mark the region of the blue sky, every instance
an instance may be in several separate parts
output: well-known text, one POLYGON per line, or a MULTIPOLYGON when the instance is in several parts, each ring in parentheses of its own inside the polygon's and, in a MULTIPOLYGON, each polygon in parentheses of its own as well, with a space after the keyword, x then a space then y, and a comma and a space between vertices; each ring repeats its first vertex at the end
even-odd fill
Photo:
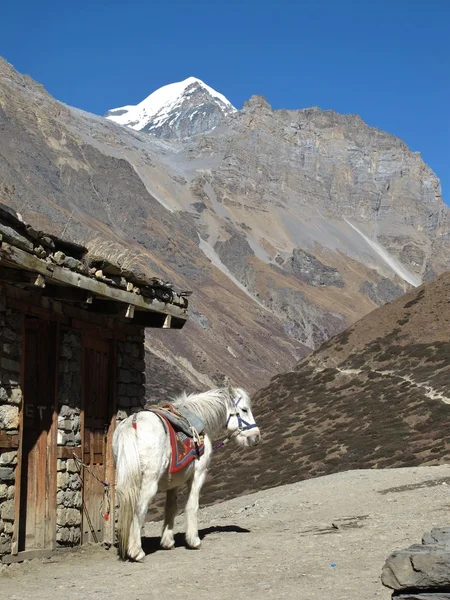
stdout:
POLYGON ((59 100, 98 114, 103 114, 110 108, 138 102, 157 88, 192 75, 198 77, 225 95, 238 109, 254 92, 264 95, 274 108, 301 108, 316 106, 344 113, 357 113, 368 123, 401 137, 414 151, 418 151, 441 179, 445 200, 450 204, 450 0, 248 0, 221 2, 213 0, 76 0, 1 0, 2 32, 0 38, 0 53, 20 71, 31 75, 59 100))

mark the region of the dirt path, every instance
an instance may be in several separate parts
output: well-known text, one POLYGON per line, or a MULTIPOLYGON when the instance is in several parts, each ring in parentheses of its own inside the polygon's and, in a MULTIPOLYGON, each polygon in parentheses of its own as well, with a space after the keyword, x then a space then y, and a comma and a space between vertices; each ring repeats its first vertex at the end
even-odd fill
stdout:
MULTIPOLYGON (((64 552, 49 560, 37 560, 0 569, 0 596, 12 600, 55 600, 96 599, 144 600, 153 599, 220 600, 257 598, 299 600, 359 600, 388 599, 391 595, 380 584, 380 573, 386 557, 393 549, 420 542, 423 531, 450 523, 450 466, 383 470, 367 470, 342 473, 261 492, 203 509, 199 515, 203 547, 198 551, 184 549, 182 535, 177 535, 177 547, 172 551, 158 550, 160 524, 149 523, 146 527, 145 549, 149 554, 143 564, 122 563, 117 560, 115 551, 94 547, 72 552, 64 552)), ((177 531, 183 522, 179 517, 177 531)))

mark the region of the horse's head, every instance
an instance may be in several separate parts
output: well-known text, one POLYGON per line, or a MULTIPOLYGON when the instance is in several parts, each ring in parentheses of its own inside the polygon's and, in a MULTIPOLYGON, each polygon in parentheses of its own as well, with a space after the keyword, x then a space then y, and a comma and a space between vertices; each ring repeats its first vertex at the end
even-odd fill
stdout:
POLYGON ((251 401, 249 396, 246 391, 240 388, 234 388, 229 385, 227 389, 231 404, 227 414, 227 419, 226 426, 230 435, 239 445, 248 446, 252 446, 258 444, 260 440, 260 431, 254 419, 251 408, 251 401))

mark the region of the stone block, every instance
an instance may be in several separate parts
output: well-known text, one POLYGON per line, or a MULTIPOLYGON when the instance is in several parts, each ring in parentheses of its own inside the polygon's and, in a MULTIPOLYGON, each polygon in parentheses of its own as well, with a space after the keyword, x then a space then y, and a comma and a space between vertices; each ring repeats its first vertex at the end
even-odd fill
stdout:
POLYGON ((8 494, 8 485, 4 483, 0 483, 0 501, 1 501, 7 498, 8 494))
POLYGON ((14 429, 18 429, 19 423, 19 410, 17 406, 5 405, 0 405, 0 430, 3 429, 9 430, 14 429))
POLYGON ((69 344, 65 343, 61 345, 61 349, 60 356, 61 358, 70 359, 72 358, 72 349, 69 344))
POLYGON ((59 415, 61 417, 73 417, 73 415, 79 415, 80 413, 80 408, 71 406, 69 405, 63 404, 60 406, 59 415))
POLYGON ((72 508, 57 508, 57 525, 61 527, 68 527, 81 524, 81 514, 80 510, 72 508))
POLYGON ((5 482, 5 481, 9 482, 15 480, 15 471, 14 467, 0 467, 0 482, 5 482))
POLYGON ((17 463, 17 451, 5 452, 1 453, 1 450, 0 452, 0 466, 15 466, 17 463))
POLYGON ((70 542, 74 545, 76 545, 80 543, 81 537, 81 531, 78 527, 73 527, 70 532, 70 542))
POLYGON ((58 445, 67 446, 74 446, 75 444, 75 437, 73 433, 73 432, 66 433, 66 432, 59 430, 58 433, 58 445))
POLYGON ((5 521, 4 524, 4 533, 7 534, 12 535, 14 530, 14 526, 13 522, 5 521))
MULTIPOLYGON (((81 367, 79 362, 77 361, 73 361, 73 360, 68 363, 68 369, 69 373, 73 374, 75 373, 76 374, 80 373, 81 367)), ((77 383, 75 383, 75 385, 80 385, 77 383)))
POLYGON ((57 485, 58 489, 66 489, 69 485, 70 477, 69 473, 65 472, 58 472, 57 475, 57 485))
POLYGON ((118 381, 122 383, 128 383, 132 382, 132 376, 130 372, 126 369, 121 368, 119 371, 118 377, 118 381))
POLYGON ((18 386, 19 384, 19 373, 13 373, 5 371, 0 371, 0 383, 4 384, 8 386, 18 386))
POLYGON ((4 502, 3 502, 0 509, 0 515, 2 520, 5 521, 14 521, 15 513, 14 501, 12 500, 8 500, 4 502))
POLYGON ((64 459, 57 459, 57 470, 58 472, 62 472, 66 471, 66 460, 64 459))
POLYGON ((128 408, 131 406, 131 400, 129 397, 125 396, 119 396, 117 399, 117 404, 119 407, 128 408))
POLYGON ((12 387, 14 388, 10 388, 10 393, 7 401, 11 404, 19 405, 21 402, 23 397, 21 388, 19 387, 12 387))
POLYGON ((9 358, 4 357, 0 358, 0 365, 1 369, 12 372, 13 373, 19 373, 20 371, 20 362, 15 360, 10 359, 10 358, 9 358))
POLYGON ((67 459, 66 466, 67 471, 72 474, 74 473, 78 473, 80 471, 79 470, 76 463, 74 459, 67 459))
POLYGON ((11 539, 10 537, 3 534, 1 535, 0 536, 0 555, 8 554, 11 553, 11 539))
POLYGON ((2 329, 2 337, 9 341, 14 342, 19 342, 20 338, 20 333, 8 327, 6 327, 2 329))
POLYGON ((8 487, 7 498, 9 499, 13 499, 15 495, 15 485, 11 485, 8 487))
POLYGON ((70 538, 70 529, 66 527, 59 527, 57 528, 56 537, 56 541, 60 543, 65 543, 69 542, 70 538))
POLYGON ((77 473, 70 475, 70 477, 69 486, 71 490, 80 490, 81 488, 81 479, 79 474, 77 473))

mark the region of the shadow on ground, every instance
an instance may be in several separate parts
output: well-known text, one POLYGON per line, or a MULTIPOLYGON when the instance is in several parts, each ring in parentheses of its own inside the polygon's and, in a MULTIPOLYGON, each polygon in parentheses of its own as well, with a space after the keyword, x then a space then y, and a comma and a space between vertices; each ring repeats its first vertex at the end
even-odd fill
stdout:
MULTIPOLYGON (((250 533, 249 529, 244 528, 234 525, 228 525, 226 526, 213 526, 199 530, 199 536, 202 540, 209 535, 220 533, 250 533)), ((146 555, 151 554, 159 550, 164 551, 160 546, 160 536, 155 537, 142 537, 142 547, 146 555)), ((177 533, 175 536, 175 547, 185 546, 185 538, 184 533, 177 533)))

